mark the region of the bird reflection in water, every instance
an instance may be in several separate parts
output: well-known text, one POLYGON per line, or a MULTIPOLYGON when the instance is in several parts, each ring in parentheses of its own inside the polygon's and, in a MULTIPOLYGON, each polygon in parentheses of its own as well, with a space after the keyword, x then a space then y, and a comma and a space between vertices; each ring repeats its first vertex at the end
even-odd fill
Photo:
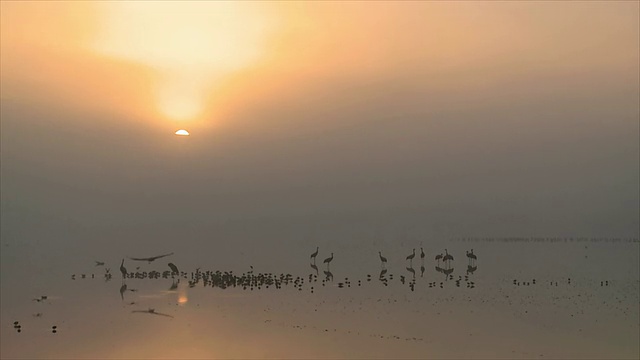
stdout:
POLYGON ((413 279, 415 279, 415 269, 414 271, 413 267, 409 266, 411 267, 407 267, 406 270, 410 273, 412 274, 413 279))
POLYGON ((156 315, 168 317, 173 318, 173 316, 172 315, 156 312, 155 309, 151 308, 147 309, 149 310, 133 310, 132 313, 143 313, 156 315))
POLYGON ((171 286, 168 291, 173 292, 177 290, 179 282, 181 281, 178 279, 173 281, 171 286))
POLYGON ((467 270, 467 275, 471 275, 472 274, 477 270, 477 266, 474 266, 468 265, 467 270))
POLYGON ((126 292, 127 288, 126 282, 125 284, 123 281, 123 283, 119 290, 122 302, 123 300, 124 302, 124 293, 126 292))
POLYGON ((326 277, 326 281, 333 281, 333 273, 332 275, 331 271, 327 270, 328 271, 324 271, 324 273, 326 277))
POLYGON ((316 274, 317 277, 319 272, 318 270, 318 267, 314 264, 316 263, 311 263, 310 266, 315 272, 316 274))

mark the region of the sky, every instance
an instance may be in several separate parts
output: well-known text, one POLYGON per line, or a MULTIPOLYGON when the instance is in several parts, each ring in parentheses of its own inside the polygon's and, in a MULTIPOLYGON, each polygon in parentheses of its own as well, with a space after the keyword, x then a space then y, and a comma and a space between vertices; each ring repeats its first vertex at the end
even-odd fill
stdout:
POLYGON ((639 237, 639 6, 637 2, 448 2, 296 3, 50 2, 2 2, 1 82, 2 241, 15 245, 29 243, 27 234, 52 235, 46 246, 93 248, 94 244, 139 250, 161 242, 167 249, 176 236, 197 241, 227 238, 267 247, 282 242, 351 242, 354 237, 411 239, 421 241, 462 236, 580 236, 639 237), (174 136, 177 129, 188 129, 190 137, 174 136))

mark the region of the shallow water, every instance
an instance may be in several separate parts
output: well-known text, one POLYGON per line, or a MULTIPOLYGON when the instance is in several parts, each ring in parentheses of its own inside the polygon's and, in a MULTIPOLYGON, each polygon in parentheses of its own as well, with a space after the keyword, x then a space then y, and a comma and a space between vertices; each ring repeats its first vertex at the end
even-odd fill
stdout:
POLYGON ((16 261, 6 263, 4 259, 21 255, 9 246, 3 250, 2 295, 2 358, 637 358, 640 332, 639 295, 639 243, 637 239, 605 240, 516 242, 453 239, 422 244, 426 255, 424 263, 420 260, 420 243, 405 239, 405 247, 387 248, 383 253, 389 260, 382 278, 376 244, 333 248, 334 258, 329 267, 334 279, 326 279, 324 259, 330 254, 322 245, 317 259, 318 277, 308 258, 315 248, 297 249, 278 259, 260 259, 260 245, 245 253, 212 255, 210 262, 203 261, 201 254, 185 245, 173 255, 150 262, 124 259, 130 277, 123 280, 119 268, 122 256, 107 259, 104 266, 94 266, 94 258, 77 255, 78 263, 66 264, 56 252, 40 253, 41 260, 52 265, 43 272, 16 261), (266 274, 282 280, 279 286, 219 287, 193 277, 197 267, 201 273, 233 271, 236 276, 266 274), (452 263, 439 265, 455 269, 449 277, 436 270, 435 254, 443 253, 445 248, 455 257, 452 263), (168 262, 177 264, 182 275, 161 275, 156 279, 134 277, 150 271, 169 272, 168 262), (474 273, 468 273, 466 251, 473 248, 478 257, 474 273), (418 255, 410 262, 404 259, 415 245, 418 255))

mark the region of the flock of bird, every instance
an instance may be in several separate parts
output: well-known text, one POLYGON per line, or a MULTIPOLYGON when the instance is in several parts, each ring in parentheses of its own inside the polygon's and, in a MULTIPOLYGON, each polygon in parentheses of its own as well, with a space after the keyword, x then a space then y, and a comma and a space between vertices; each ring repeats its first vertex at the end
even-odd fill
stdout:
MULTIPOLYGON (((376 275, 368 274, 361 278, 345 277, 335 281, 330 267, 335 257, 333 252, 322 261, 326 267, 322 278, 316 262, 320 250, 318 246, 310 256, 310 267, 316 271, 305 276, 257 272, 251 267, 250 271, 239 273, 228 271, 196 269, 190 272, 182 271, 172 262, 164 262, 166 269, 145 271, 136 266, 134 271, 129 271, 132 262, 143 262, 150 264, 173 255, 172 253, 149 257, 130 257, 121 259, 119 270, 122 276, 120 296, 124 303, 126 292, 137 292, 126 284, 141 279, 171 279, 170 292, 176 292, 179 282, 186 282, 190 288, 197 286, 225 289, 255 290, 288 288, 297 292, 305 290, 312 294, 324 287, 341 289, 360 287, 372 282, 387 287, 393 283, 414 291, 419 286, 438 289, 462 287, 473 290, 476 285, 472 276, 477 268, 477 256, 472 249, 466 252, 468 272, 453 276, 454 257, 447 249, 433 257, 436 272, 444 275, 441 281, 418 282, 412 265, 417 256, 420 260, 421 278, 424 273, 426 255, 423 249, 414 250, 405 257, 407 274, 391 274, 388 269, 389 260, 379 250, 380 272, 376 275)), ((419 292, 411 297, 400 296, 395 292, 386 292, 396 306, 415 307, 414 312, 440 316, 442 309, 427 310, 418 306, 433 305, 446 305, 456 300, 463 302, 473 301, 474 306, 472 312, 478 308, 501 306, 512 310, 515 316, 529 321, 536 313, 535 304, 544 300, 535 294, 544 289, 558 288, 548 300, 559 317, 565 315, 572 320, 585 316, 585 309, 577 310, 579 304, 591 304, 595 298, 594 293, 584 292, 573 294, 563 291, 573 287, 575 282, 584 284, 584 279, 565 278, 561 280, 542 278, 513 279, 513 287, 496 284, 486 284, 480 292, 473 291, 457 293, 455 297, 448 291, 439 290, 437 296, 419 292), (521 296, 511 296, 514 291, 521 296)), ((279 319, 272 323, 287 327, 327 332, 327 328, 319 324, 301 323, 296 317, 290 321, 279 319)), ((622 301, 633 288, 616 293, 617 297, 610 302, 613 310, 625 315, 632 314, 634 310, 622 301)), ((391 340, 426 341, 421 338, 397 334, 380 334, 376 332, 368 335, 391 340)), ((144 314, 171 319, 174 315, 158 311, 153 307, 128 311, 132 314, 144 314)), ((379 307, 381 299, 371 299, 359 297, 360 309, 379 307), (372 303, 367 305, 364 301, 372 303)), ((332 332, 341 331, 348 334, 366 335, 366 330, 355 328, 336 328, 332 332)), ((106 281, 111 280, 112 274, 103 261, 95 261, 95 267, 104 267, 104 277, 106 281)), ((343 300, 335 300, 338 312, 343 311, 347 316, 351 311, 343 300)), ((602 279, 589 285, 607 287, 613 282, 602 279)), ((35 302, 49 302, 52 297, 43 295, 32 299, 35 302)), ((359 296, 368 292, 347 292, 339 298, 359 296)), ((394 311, 390 302, 384 316, 392 316, 394 311)), ((95 274, 78 274, 80 278, 95 278, 95 274)), ((15 321, 14 326, 17 332, 22 332, 22 325, 15 321)), ((315 301, 324 303, 331 299, 314 297, 315 301)), ((52 327, 51 332, 56 333, 58 327, 52 327)), ((127 305, 136 305, 134 300, 127 305)), ((71 279, 77 279, 75 273, 71 279)), ((354 313, 359 310, 352 308, 354 313)), ((506 281, 507 285, 512 278, 506 281)))

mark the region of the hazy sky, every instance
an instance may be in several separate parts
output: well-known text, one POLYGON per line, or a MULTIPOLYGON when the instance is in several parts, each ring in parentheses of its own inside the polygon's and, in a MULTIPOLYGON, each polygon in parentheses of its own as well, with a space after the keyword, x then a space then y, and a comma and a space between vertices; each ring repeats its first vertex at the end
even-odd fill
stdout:
POLYGON ((142 246, 178 234, 185 240, 218 238, 222 235, 274 243, 281 240, 348 241, 352 236, 426 239, 459 236, 639 236, 639 2, 511 2, 233 3, 17 2, 1 1, 1 156, 2 242, 16 244, 32 232, 50 235, 51 243, 68 246, 116 233, 123 239, 117 246, 142 246), (192 132, 189 138, 172 135, 180 127, 192 132), (64 240, 76 232, 83 234, 71 243, 64 240))

